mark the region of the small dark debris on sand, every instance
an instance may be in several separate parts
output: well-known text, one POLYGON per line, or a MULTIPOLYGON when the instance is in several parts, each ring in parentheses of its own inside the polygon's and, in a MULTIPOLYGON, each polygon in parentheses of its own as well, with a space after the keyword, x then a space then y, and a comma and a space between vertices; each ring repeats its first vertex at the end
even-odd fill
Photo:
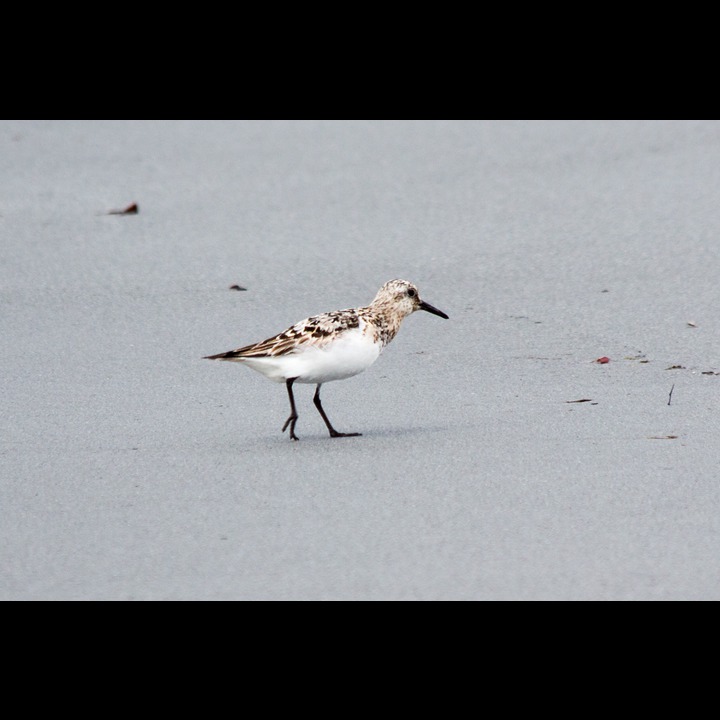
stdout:
POLYGON ((245 291, 248 289, 237 284, 234 284, 230 286, 229 287, 230 290, 239 291, 245 291))
POLYGON ((635 360, 642 364, 646 364, 651 361, 646 357, 645 353, 638 352, 638 354, 630 356, 625 356, 625 360, 635 360))
POLYGON ((139 213, 139 207, 137 203, 132 203, 122 210, 118 209, 108 211, 107 215, 134 215, 139 213))

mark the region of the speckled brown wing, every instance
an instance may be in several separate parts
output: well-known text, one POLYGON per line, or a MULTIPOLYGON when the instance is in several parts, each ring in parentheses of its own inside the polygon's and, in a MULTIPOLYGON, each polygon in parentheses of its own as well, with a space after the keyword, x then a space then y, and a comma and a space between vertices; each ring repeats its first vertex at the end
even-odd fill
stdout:
POLYGON ((223 359, 228 360, 257 357, 273 357, 291 353, 306 344, 311 343, 315 346, 320 348, 344 332, 359 326, 359 318, 356 309, 331 312, 311 317, 297 323, 280 334, 257 343, 227 352, 205 357, 204 359, 223 359))

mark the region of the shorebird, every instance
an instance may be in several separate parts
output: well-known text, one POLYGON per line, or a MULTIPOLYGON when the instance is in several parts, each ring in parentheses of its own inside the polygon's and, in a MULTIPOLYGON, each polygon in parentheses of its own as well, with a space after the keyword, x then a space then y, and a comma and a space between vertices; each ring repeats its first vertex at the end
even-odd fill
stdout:
POLYGON ((295 426, 298 418, 293 392, 293 383, 317 384, 313 400, 332 438, 360 436, 360 432, 342 433, 335 430, 323 409, 320 398, 320 389, 324 383, 348 378, 363 372, 375 362, 385 347, 396 335, 404 318, 420 309, 448 320, 445 313, 420 299, 417 287, 406 280, 394 279, 382 286, 368 306, 324 313, 302 320, 281 333, 263 341, 226 352, 208 356, 203 359, 240 362, 276 382, 286 384, 291 412, 281 429, 283 433, 289 426, 291 440, 296 441, 295 426))

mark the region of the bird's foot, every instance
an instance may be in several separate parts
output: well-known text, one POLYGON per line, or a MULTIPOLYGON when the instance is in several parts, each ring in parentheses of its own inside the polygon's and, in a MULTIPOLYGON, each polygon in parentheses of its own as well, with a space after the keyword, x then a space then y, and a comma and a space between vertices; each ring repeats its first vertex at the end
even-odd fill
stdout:
POLYGON ((297 415, 290 415, 282 427, 283 434, 290 425, 290 438, 294 441, 298 441, 299 439, 295 434, 294 428, 298 417, 297 415))

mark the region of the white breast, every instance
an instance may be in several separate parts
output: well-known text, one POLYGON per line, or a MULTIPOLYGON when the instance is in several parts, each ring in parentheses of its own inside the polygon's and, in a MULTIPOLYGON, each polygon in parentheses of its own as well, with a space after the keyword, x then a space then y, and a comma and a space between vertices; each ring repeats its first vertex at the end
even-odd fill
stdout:
POLYGON ((380 355, 381 346, 373 341, 369 335, 362 334, 362 328, 356 328, 345 332, 337 339, 321 348, 312 347, 304 351, 297 356, 297 362, 301 371, 298 376, 298 382, 305 383, 323 383, 347 378, 361 373, 373 364, 380 355))

